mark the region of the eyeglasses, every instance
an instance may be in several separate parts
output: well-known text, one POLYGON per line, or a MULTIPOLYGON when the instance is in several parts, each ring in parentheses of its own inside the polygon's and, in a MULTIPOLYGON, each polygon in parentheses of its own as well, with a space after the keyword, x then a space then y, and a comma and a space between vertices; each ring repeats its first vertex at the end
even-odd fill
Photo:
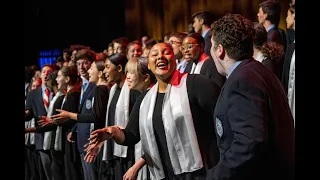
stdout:
POLYGON ((180 46, 180 51, 191 50, 193 50, 191 49, 195 46, 201 45, 199 44, 186 44, 188 45, 180 46))
POLYGON ((171 44, 182 44, 182 42, 176 41, 171 40, 171 41, 168 42, 171 44))

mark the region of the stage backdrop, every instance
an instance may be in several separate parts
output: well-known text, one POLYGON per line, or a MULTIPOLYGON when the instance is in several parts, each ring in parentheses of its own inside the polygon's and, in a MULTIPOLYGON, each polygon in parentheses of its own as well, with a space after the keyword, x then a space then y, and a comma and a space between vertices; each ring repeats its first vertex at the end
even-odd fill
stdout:
MULTIPOLYGON (((175 31, 187 31, 187 25, 192 22, 191 15, 200 10, 208 10, 220 16, 222 16, 227 13, 238 13, 243 15, 253 21, 257 21, 258 4, 262 2, 262 0, 125 0, 125 12, 126 34, 131 40, 135 39, 139 39, 144 35, 148 35, 157 40, 162 39, 165 33, 175 31)), ((286 25, 285 21, 288 7, 289 7, 289 0, 280 0, 282 11, 279 27, 285 30, 286 25)))

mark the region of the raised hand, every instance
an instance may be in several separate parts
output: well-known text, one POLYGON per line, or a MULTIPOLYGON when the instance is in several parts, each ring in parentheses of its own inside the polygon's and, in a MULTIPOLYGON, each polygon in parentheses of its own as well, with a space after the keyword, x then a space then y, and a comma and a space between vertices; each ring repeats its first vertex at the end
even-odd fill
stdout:
POLYGON ((64 110, 58 109, 56 109, 57 112, 61 112, 57 114, 50 117, 56 124, 61 122, 70 118, 69 113, 69 112, 64 110))
POLYGON ((112 138, 113 134, 113 126, 108 126, 110 127, 107 127, 93 131, 91 134, 90 139, 89 137, 90 144, 89 142, 90 147, 91 145, 94 146, 98 146, 98 145, 106 140, 108 140, 112 138))

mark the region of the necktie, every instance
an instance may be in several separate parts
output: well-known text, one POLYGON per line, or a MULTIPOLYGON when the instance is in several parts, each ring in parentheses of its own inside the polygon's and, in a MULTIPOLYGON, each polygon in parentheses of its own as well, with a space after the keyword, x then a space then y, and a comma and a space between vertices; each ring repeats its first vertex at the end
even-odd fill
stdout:
POLYGON ((49 106, 49 100, 50 92, 48 88, 46 88, 45 91, 45 93, 43 97, 43 102, 46 109, 47 110, 49 106))
POLYGON ((85 91, 86 85, 87 87, 87 82, 84 82, 82 85, 82 90, 80 99, 80 103, 82 103, 82 98, 85 91))

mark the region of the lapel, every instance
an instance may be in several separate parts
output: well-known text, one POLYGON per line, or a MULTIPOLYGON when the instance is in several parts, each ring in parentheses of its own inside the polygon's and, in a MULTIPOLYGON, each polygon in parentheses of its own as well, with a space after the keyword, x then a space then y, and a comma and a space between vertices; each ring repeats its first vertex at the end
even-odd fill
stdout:
POLYGON ((86 102, 84 102, 87 97, 89 94, 89 93, 93 87, 93 84, 89 82, 88 86, 85 92, 83 93, 82 102, 79 103, 81 103, 79 107, 79 112, 80 112, 83 106, 83 104, 86 102))
POLYGON ((230 77, 231 79, 234 75, 235 77, 236 72, 240 69, 241 69, 241 67, 253 61, 252 59, 246 59, 244 60, 236 67, 232 73, 226 80, 221 90, 217 101, 216 106, 214 113, 214 117, 216 117, 216 111, 217 111, 219 107, 219 103, 221 98, 223 95, 224 89, 230 81, 230 77))

